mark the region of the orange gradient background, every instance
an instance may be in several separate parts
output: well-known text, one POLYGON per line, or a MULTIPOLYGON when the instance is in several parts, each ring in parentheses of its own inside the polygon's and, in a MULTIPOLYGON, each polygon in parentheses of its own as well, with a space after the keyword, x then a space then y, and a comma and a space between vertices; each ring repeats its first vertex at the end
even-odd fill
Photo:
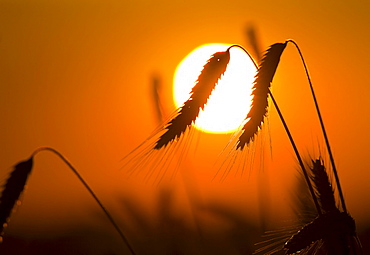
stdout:
MULTIPOLYGON (((34 150, 41 146, 53 147, 66 156, 90 185, 122 227, 134 246, 144 254, 158 232, 162 225, 159 202, 165 198, 169 207, 165 211, 194 228, 194 214, 203 228, 213 233, 209 239, 217 241, 232 254, 238 254, 233 243, 222 238, 234 224, 209 212, 224 211, 238 217, 271 227, 285 223, 280 219, 289 219, 292 214, 292 196, 296 194, 297 165, 291 146, 273 107, 270 112, 269 123, 258 142, 264 149, 259 149, 253 166, 245 169, 244 174, 233 169, 224 181, 212 180, 217 170, 215 162, 221 162, 226 153, 220 155, 231 135, 201 134, 198 148, 191 148, 175 179, 165 182, 158 186, 144 183, 140 178, 128 178, 120 160, 147 138, 158 125, 153 106, 151 82, 154 74, 160 77, 162 86, 160 94, 165 115, 169 116, 175 110, 172 100, 172 82, 174 71, 182 59, 195 48, 206 43, 240 44, 251 50, 246 31, 249 26, 256 28, 263 51, 271 44, 292 38, 299 44, 309 68, 338 168, 348 209, 356 221, 359 231, 365 231, 369 228, 370 190, 369 136, 370 123, 367 117, 370 101, 369 70, 370 4, 363 1, 346 2, 248 1, 122 1, 40 1, 34 2, 1 0, 0 5, 0 179, 4 181, 16 163, 29 157, 34 150), (261 196, 266 196, 267 202, 261 206, 261 196)), ((5 235, 26 238, 57 238, 64 235, 78 235, 80 228, 93 229, 90 239, 79 238, 88 248, 91 240, 99 240, 89 254, 101 254, 108 251, 118 253, 125 249, 103 214, 72 173, 57 157, 48 152, 42 152, 35 157, 34 169, 22 199, 22 204, 13 215, 5 235)), ((303 67, 295 48, 290 43, 284 52, 273 83, 272 90, 284 114, 303 156, 315 156, 324 147, 303 67)), ((158 246, 159 253, 166 250, 158 246)))

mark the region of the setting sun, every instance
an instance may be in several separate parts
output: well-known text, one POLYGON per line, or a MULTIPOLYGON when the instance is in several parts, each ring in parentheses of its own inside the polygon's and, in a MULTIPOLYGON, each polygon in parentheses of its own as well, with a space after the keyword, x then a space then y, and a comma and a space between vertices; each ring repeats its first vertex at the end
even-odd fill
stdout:
MULTIPOLYGON (((224 74, 219 81, 211 95, 204 109, 200 111, 199 115, 195 122, 195 126, 202 131, 216 133, 226 133, 235 131, 243 122, 250 108, 252 96, 251 97, 253 83, 256 69, 253 63, 247 54, 241 49, 237 47, 233 47, 230 51, 230 61, 224 74)), ((207 44, 199 47, 194 50, 185 57, 177 67, 174 78, 174 100, 177 107, 181 107, 188 98, 197 78, 210 56, 216 52, 228 50, 226 49, 232 45, 224 44, 207 44)))

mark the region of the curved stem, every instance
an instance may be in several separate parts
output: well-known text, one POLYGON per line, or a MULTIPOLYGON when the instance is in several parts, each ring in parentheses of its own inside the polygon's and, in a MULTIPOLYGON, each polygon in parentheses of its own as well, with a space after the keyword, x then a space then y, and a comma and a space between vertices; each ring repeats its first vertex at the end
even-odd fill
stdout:
POLYGON ((258 65, 251 55, 244 47, 240 45, 234 44, 235 45, 231 45, 227 50, 228 52, 231 48, 236 47, 237 47, 243 50, 248 56, 252 61, 254 65, 256 68, 257 69, 258 69, 258 65))
POLYGON ((135 253, 133 249, 129 243, 127 239, 121 230, 118 225, 105 207, 101 202, 93 191, 78 172, 66 158, 60 153, 54 149, 50 147, 41 147, 39 148, 33 152, 32 157, 36 155, 38 153, 42 151, 50 151, 57 155, 60 159, 62 159, 73 172, 92 196, 98 204, 105 214, 113 226, 119 234, 121 238, 132 254, 135 255, 135 253))
POLYGON ((335 164, 334 159, 327 134, 321 114, 318 104, 311 80, 305 61, 298 45, 294 40, 291 39, 286 41, 289 42, 293 43, 298 51, 299 54, 304 67, 312 95, 317 113, 320 123, 323 134, 328 152, 330 159, 337 186, 342 206, 344 212, 347 212, 343 194, 340 183, 339 178, 335 164))

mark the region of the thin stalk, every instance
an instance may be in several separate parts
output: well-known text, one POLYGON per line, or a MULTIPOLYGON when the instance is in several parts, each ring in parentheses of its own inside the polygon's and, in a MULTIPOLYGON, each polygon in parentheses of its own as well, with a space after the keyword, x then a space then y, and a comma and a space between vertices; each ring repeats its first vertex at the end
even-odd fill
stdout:
POLYGON ((251 55, 243 46, 237 44, 233 44, 235 45, 231 45, 227 50, 229 51, 232 47, 237 47, 244 51, 252 61, 256 68, 257 70, 258 68, 258 66, 256 62, 251 55))
POLYGON ((269 91, 269 95, 271 98, 273 102, 281 121, 289 138, 291 144, 298 160, 306 181, 308 187, 310 192, 316 208, 319 215, 323 215, 321 210, 316 196, 311 182, 306 169, 305 168, 304 164, 298 150, 291 134, 283 116, 278 106, 276 101, 271 92, 272 91, 269 91))
POLYGON ((114 220, 112 216, 101 202, 93 191, 78 172, 66 158, 60 153, 54 149, 50 147, 41 147, 39 148, 33 152, 32 157, 36 155, 38 153, 42 151, 51 151, 64 161, 77 177, 92 196, 98 204, 105 214, 113 226, 116 230, 127 247, 130 251, 132 255, 136 254, 123 233, 116 222, 114 220))
POLYGON ((286 41, 289 42, 293 43, 298 51, 299 54, 304 67, 312 95, 317 113, 320 123, 323 134, 330 159, 337 186, 342 206, 343 212, 347 212, 343 194, 340 183, 339 178, 333 156, 329 141, 327 134, 322 117, 319 107, 318 103, 314 90, 308 70, 304 59, 300 49, 297 43, 291 39, 286 41))

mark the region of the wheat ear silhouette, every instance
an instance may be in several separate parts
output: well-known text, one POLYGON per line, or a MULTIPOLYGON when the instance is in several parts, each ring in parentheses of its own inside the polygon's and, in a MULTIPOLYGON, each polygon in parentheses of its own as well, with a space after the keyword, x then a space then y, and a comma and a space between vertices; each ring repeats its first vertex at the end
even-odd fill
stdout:
POLYGON ((323 214, 318 216, 312 221, 303 227, 284 244, 284 248, 287 254, 294 254, 298 252, 301 254, 355 254, 362 254, 362 247, 356 233, 356 227, 354 219, 345 211, 341 212, 336 206, 335 198, 333 189, 325 167, 321 159, 312 160, 311 176, 315 189, 323 214))
POLYGON ((242 133, 238 139, 236 149, 243 150, 243 148, 253 141, 255 136, 262 125, 266 116, 268 107, 268 97, 272 80, 276 71, 277 66, 280 60, 281 55, 287 44, 277 43, 278 44, 271 45, 266 52, 263 57, 256 76, 252 93, 253 97, 252 102, 252 106, 246 118, 247 122, 242 129, 242 133))
POLYGON ((14 166, 14 170, 11 173, 4 186, 0 199, 0 242, 4 241, 3 240, 4 230, 7 225, 12 211, 25 187, 28 177, 32 171, 33 161, 33 156, 27 160, 19 162, 18 164, 14 166))
POLYGON ((0 240, 1 242, 3 237, 4 231, 4 227, 6 227, 12 211, 25 187, 27 181, 30 174, 32 170, 33 164, 33 158, 39 153, 43 151, 49 151, 58 156, 72 171, 77 177, 97 203, 109 220, 120 236, 122 240, 133 255, 136 254, 125 236, 111 215, 90 187, 78 172, 66 158, 60 153, 56 150, 50 147, 40 147, 34 151, 29 159, 24 161, 19 162, 14 168, 6 182, 0 198, 0 240))
MULTIPOLYGON (((304 67, 319 120, 322 132, 324 137, 336 183, 338 189, 339 197, 341 201, 342 211, 337 208, 335 201, 333 188, 321 159, 312 162, 311 174, 311 180, 308 177, 307 172, 304 167, 290 133, 283 118, 281 119, 295 151, 302 169, 312 197, 315 203, 318 215, 315 219, 303 227, 287 241, 284 245, 285 254, 294 254, 298 253, 303 254, 363 254, 361 243, 357 236, 355 222, 347 211, 339 179, 330 145, 315 93, 307 67, 299 47, 297 43, 292 40, 287 40, 285 44, 290 42, 294 44, 299 54, 304 67), (314 186, 314 192, 312 192, 313 187, 311 183, 312 179, 314 186)), ((279 117, 281 113, 270 91, 270 95, 277 109, 279 117)), ((266 251, 270 247, 264 247, 255 252, 256 254, 262 251, 266 251)), ((272 246, 276 245, 276 242, 270 245, 272 246)))
POLYGON ((248 54, 250 58, 253 62, 257 69, 257 71, 253 93, 253 100, 251 109, 246 118, 248 120, 242 129, 243 131, 239 138, 236 146, 236 150, 243 150, 254 138, 261 127, 266 116, 268 107, 268 97, 270 97, 281 121, 291 144, 298 161, 317 211, 320 216, 322 213, 308 174, 297 147, 282 113, 270 89, 272 81, 276 72, 282 53, 286 47, 288 40, 284 43, 276 43, 270 46, 264 55, 259 68, 253 58, 248 54))
POLYGON ((199 113, 200 109, 204 109, 205 104, 206 104, 211 93, 221 77, 225 72, 230 59, 230 48, 222 52, 216 52, 207 62, 204 66, 191 92, 191 96, 178 111, 175 117, 168 122, 165 127, 166 131, 157 141, 153 149, 160 149, 166 146, 173 141, 179 138, 195 120, 199 113))

